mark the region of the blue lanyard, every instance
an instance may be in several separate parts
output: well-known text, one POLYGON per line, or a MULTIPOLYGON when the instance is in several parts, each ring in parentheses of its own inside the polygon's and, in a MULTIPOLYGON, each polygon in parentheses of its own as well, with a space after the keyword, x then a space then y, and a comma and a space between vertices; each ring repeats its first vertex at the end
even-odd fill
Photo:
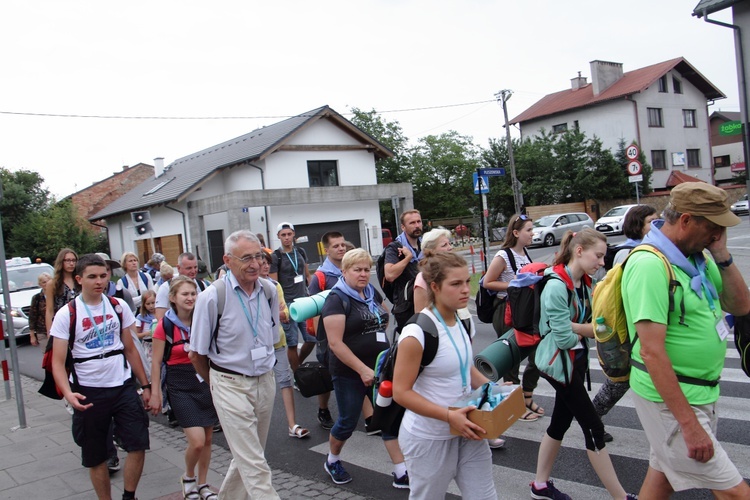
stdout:
POLYGON ((466 339, 466 333, 460 320, 457 315, 454 313, 464 345, 465 354, 465 358, 462 358, 460 351, 447 325, 436 307, 432 306, 432 311, 443 327, 454 348, 458 358, 462 381, 462 388, 465 393, 468 385, 467 378, 469 368, 468 364, 470 356, 466 339))
MULTIPOLYGON (((581 285, 584 297, 583 302, 574 287, 573 293, 574 297, 575 297, 578 315, 578 323, 583 323, 585 319, 586 315, 585 298, 586 300, 586 287, 583 282, 583 278, 581 278, 581 285)), ((567 266, 565 266, 565 270, 572 279, 572 275, 567 266)))
POLYGON ((103 296, 102 297, 102 326, 104 331, 101 331, 97 325, 86 303, 82 299, 79 301, 83 304, 89 319, 91 321, 95 334, 96 334, 102 348, 106 347, 105 346, 104 337, 104 332, 106 329, 106 303, 110 301, 103 296))
POLYGON ((297 255, 296 248, 294 248, 293 251, 295 258, 293 262, 291 258, 289 255, 289 253, 285 253, 285 254, 293 266, 295 274, 299 274, 298 269, 298 259, 297 255))
MULTIPOLYGON (((260 290, 255 290, 258 292, 256 296, 256 305, 257 303, 255 318, 254 323, 251 319, 251 316, 245 304, 245 302, 242 296, 236 288, 234 290, 239 300, 246 318, 252 330, 253 335, 256 340, 258 335, 257 330, 258 319, 260 314, 260 290)), ((256 281, 256 287, 260 286, 256 281)))

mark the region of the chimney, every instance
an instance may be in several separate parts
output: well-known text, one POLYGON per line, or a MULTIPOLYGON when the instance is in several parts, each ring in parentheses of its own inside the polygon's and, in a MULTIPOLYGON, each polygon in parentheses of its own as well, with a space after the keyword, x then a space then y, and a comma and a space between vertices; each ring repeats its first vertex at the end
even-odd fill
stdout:
POLYGON ((572 79, 571 80, 571 86, 572 90, 577 90, 587 85, 587 78, 581 76, 581 72, 579 70, 578 75, 578 76, 572 79))
POLYGON ((127 165, 123 165, 122 167, 122 171, 127 171, 129 168, 129 166, 127 165))
POLYGON ((164 158, 162 157, 156 157, 158 158, 154 158, 154 165, 155 177, 157 178, 164 173, 164 158))
POLYGON ((623 67, 622 63, 595 60, 590 62, 590 66, 592 78, 593 91, 593 95, 596 96, 603 92, 623 76, 623 67))

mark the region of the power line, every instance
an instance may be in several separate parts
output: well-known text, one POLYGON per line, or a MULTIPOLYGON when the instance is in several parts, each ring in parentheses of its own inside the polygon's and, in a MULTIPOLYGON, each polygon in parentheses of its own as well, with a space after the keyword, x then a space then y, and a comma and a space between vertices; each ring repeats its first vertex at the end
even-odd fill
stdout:
MULTIPOLYGON (((244 120, 267 119, 284 119, 303 115, 277 115, 255 116, 206 116, 202 117, 196 116, 135 116, 113 115, 94 115, 26 112, 12 111, 0 111, 0 114, 8 115, 38 117, 71 118, 100 119, 123 120, 244 120)), ((378 113, 391 113, 421 111, 446 108, 467 106, 495 102, 494 100, 485 100, 465 103, 451 104, 413 108, 378 111, 378 113)), ((343 115, 352 115, 355 113, 340 113, 343 115)))

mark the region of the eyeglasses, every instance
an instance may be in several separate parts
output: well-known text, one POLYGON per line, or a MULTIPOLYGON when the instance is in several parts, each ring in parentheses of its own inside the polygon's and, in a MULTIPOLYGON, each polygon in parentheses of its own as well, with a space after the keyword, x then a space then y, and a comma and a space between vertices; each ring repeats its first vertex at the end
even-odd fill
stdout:
POLYGON ((76 263, 77 261, 77 259, 63 259, 63 262, 66 263, 76 263))
POLYGON ((266 258, 264 254, 260 253, 254 255, 250 255, 242 257, 238 257, 230 253, 226 254, 236 259, 245 264, 249 263, 253 259, 259 263, 265 262, 266 258))

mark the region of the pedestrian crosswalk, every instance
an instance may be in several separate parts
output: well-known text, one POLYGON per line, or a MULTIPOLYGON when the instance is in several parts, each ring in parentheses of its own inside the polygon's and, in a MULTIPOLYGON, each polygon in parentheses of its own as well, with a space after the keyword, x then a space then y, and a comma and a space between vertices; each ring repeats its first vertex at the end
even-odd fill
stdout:
MULTIPOLYGON (((533 480, 539 443, 547 427, 554 403, 554 389, 542 379, 534 395, 536 401, 545 408, 547 416, 535 422, 518 422, 505 433, 506 447, 493 451, 493 474, 499 499, 529 499, 529 482, 533 480)), ((750 412, 750 380, 738 367, 738 354, 730 343, 727 353, 726 367, 722 373, 722 396, 717 406, 720 418, 718 438, 744 478, 750 478, 750 434, 747 427, 747 416, 750 412)), ((648 467, 649 446, 635 411, 630 391, 603 420, 607 429, 616 439, 606 447, 611 456, 621 482, 627 491, 637 492, 648 467)), ((563 447, 553 470, 552 476, 558 488, 576 499, 598 499, 609 498, 607 491, 603 488, 587 459, 582 431, 575 422, 565 436, 563 447)), ((381 474, 390 476, 392 468, 388 455, 379 438, 357 431, 346 444, 342 459, 362 474, 381 474)), ((592 399, 605 380, 592 349, 590 360, 592 384, 590 395, 592 399)), ((683 499, 712 498, 708 491, 689 491, 677 494, 672 498, 683 499)), ((328 450, 328 442, 311 445, 310 450, 320 455, 321 468, 328 450)), ((376 498, 394 498, 394 490, 386 491, 368 491, 367 495, 376 498)), ((459 489, 452 483, 449 493, 459 495, 459 489)), ((356 483, 358 473, 351 471, 356 483)))

